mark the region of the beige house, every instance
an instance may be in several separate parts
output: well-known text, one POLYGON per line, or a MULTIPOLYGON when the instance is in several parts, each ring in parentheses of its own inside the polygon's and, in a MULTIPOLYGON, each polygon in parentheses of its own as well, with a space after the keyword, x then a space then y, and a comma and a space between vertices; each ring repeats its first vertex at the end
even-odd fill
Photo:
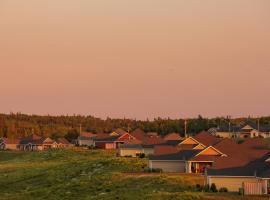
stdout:
POLYGON ((54 148, 58 148, 58 143, 50 138, 45 138, 38 136, 34 134, 31 135, 25 138, 21 139, 20 143, 17 145, 17 149, 19 150, 26 151, 40 151, 54 148))
POLYGON ((233 125, 229 124, 226 126, 221 126, 216 128, 212 128, 208 130, 209 133, 218 137, 227 138, 252 138, 259 137, 266 138, 270 137, 270 125, 265 125, 257 123, 257 124, 251 122, 247 122, 242 125, 233 125))
POLYGON ((230 192, 237 192, 241 189, 243 189, 245 194, 250 195, 256 195, 269 194, 270 184, 270 172, 269 153, 259 159, 244 166, 231 168, 217 169, 208 169, 205 178, 206 178, 206 182, 210 185, 214 183, 218 189, 226 187, 230 192))
POLYGON ((119 156, 124 157, 136 157, 140 155, 140 154, 144 154, 146 156, 152 155, 154 152, 154 146, 152 145, 133 144, 132 144, 124 144, 120 145, 118 153, 119 151, 119 156))

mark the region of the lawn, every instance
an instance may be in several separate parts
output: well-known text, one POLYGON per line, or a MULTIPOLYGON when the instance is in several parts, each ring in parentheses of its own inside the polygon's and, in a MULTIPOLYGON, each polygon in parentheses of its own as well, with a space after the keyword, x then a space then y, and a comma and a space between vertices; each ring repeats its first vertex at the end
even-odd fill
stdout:
MULTIPOLYGON (((239 199, 239 195, 219 195, 198 193, 194 191, 194 185, 199 184, 203 184, 203 177, 175 176, 167 176, 163 175, 157 176, 127 176, 121 172, 136 172, 141 171, 143 167, 147 165, 147 161, 142 159, 130 158, 118 158, 114 156, 115 152, 108 152, 100 150, 90 150, 74 149, 72 150, 55 150, 43 152, 0 152, 0 192, 1 190, 0 200, 23 200, 54 199, 52 200, 62 199, 105 200, 117 199, 124 200, 145 200, 149 199, 162 200, 186 199, 190 200, 195 199, 213 200, 220 199, 226 200, 235 199, 239 199)), ((255 199, 255 197, 244 197, 245 200, 255 199)), ((257 198, 261 200, 267 198, 257 198)))

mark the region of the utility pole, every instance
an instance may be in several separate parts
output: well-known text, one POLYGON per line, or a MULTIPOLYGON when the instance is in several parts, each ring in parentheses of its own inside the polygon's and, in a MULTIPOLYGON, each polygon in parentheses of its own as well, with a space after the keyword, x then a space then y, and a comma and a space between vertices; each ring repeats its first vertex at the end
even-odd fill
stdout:
POLYGON ((260 132, 260 117, 258 117, 257 123, 257 127, 259 134, 260 132))
POLYGON ((82 124, 80 124, 80 136, 82 132, 82 124))
POLYGON ((187 138, 187 120, 185 119, 184 125, 185 123, 185 138, 187 138))

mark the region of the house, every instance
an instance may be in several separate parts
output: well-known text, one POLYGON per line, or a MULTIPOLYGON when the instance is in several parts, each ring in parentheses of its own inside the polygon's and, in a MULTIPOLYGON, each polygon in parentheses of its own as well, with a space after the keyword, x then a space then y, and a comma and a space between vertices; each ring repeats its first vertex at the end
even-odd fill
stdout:
POLYGON ((186 161, 191 158, 199 152, 199 150, 183 150, 181 151, 176 153, 168 154, 154 155, 149 157, 149 168, 154 169, 162 169, 163 172, 176 172, 183 173, 187 172, 187 165, 186 161))
POLYGON ((269 191, 270 185, 270 165, 269 161, 270 161, 269 153, 261 158, 249 163, 245 166, 229 168, 217 169, 207 169, 206 177, 206 183, 210 185, 214 183, 217 187, 217 190, 225 186, 229 191, 233 192, 237 192, 241 189, 243 189, 245 194, 261 195, 262 194, 269 194, 270 190, 269 191))
POLYGON ((17 146, 20 142, 20 140, 18 139, 2 138, 0 138, 0 150, 17 150, 17 146))
POLYGON ((97 135, 96 134, 89 132, 82 132, 77 139, 76 144, 80 146, 93 146, 95 145, 94 142, 93 138, 97 135))
POLYGON ((102 134, 97 134, 93 139, 95 147, 105 149, 117 149, 119 148, 121 144, 126 144, 124 143, 129 142, 133 140, 135 140, 137 139, 130 134, 126 132, 124 134, 120 135, 102 134))
POLYGON ((57 148, 68 148, 74 146, 65 138, 58 138, 57 140, 56 138, 57 148))
POLYGON ((137 129, 130 134, 133 137, 132 140, 125 141, 124 144, 126 145, 120 145, 119 147, 119 151, 118 155, 121 156, 130 156, 134 157, 140 154, 144 154, 147 156, 154 154, 154 150, 155 146, 162 145, 166 145, 166 141, 161 137, 155 134, 147 134, 141 130, 139 129, 137 129))
POLYGON ((22 139, 21 140, 17 146, 18 151, 19 150, 28 151, 40 151, 49 149, 53 148, 57 148, 57 143, 56 141, 51 139, 52 138, 45 138, 38 136, 34 134, 31 135, 22 139))
POLYGON ((119 156, 124 157, 137 157, 142 154, 144 154, 146 156, 152 155, 154 152, 154 146, 152 145, 134 144, 124 144, 120 146, 119 151, 119 156))
POLYGON ((245 122, 239 125, 231 125, 231 124, 220 126, 216 128, 213 128, 209 129, 209 133, 210 133, 216 136, 224 138, 253 138, 257 137, 266 138, 270 137, 270 124, 263 124, 251 122, 245 122))
POLYGON ((204 173, 206 168, 214 165, 212 164, 221 157, 226 157, 227 155, 212 146, 210 146, 204 149, 199 149, 181 150, 175 153, 165 154, 150 156, 149 160, 149 164, 150 168, 159 168, 163 170, 165 172, 170 172, 193 173, 204 173))

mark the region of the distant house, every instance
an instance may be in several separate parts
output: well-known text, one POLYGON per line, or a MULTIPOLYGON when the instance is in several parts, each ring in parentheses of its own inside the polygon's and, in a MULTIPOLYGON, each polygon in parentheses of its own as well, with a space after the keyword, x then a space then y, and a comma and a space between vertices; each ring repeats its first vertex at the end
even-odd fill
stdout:
POLYGON ((152 145, 134 144, 124 144, 119 147, 119 156, 125 157, 128 156, 132 157, 136 157, 142 154, 144 154, 146 156, 152 155, 154 152, 154 146, 152 145))
POLYGON ((257 137, 266 138, 270 137, 270 124, 268 125, 250 122, 245 122, 240 125, 230 125, 232 124, 225 125, 215 128, 213 128, 209 129, 209 133, 210 133, 216 136, 224 138, 253 138, 257 137))
POLYGON ((21 140, 17 147, 18 150, 29 151, 40 151, 55 148, 57 148, 57 143, 56 141, 51 139, 52 138, 45 138, 38 136, 34 134, 31 135, 25 138, 21 139, 21 140))
POLYGON ((124 143, 129 142, 136 139, 135 137, 130 134, 126 132, 125 133, 121 135, 117 134, 118 135, 104 134, 97 134, 96 137, 93 138, 95 146, 95 147, 105 149, 117 149, 119 148, 121 144, 126 144, 124 143))
POLYGON ((65 138, 59 138, 55 140, 57 144, 57 148, 66 148, 74 146, 65 138))
POLYGON ((96 134, 89 132, 82 132, 77 139, 76 144, 80 146, 94 146, 95 144, 93 138, 96 137, 96 134))
POLYGON ((17 150, 17 147, 20 142, 20 140, 18 139, 2 138, 0 138, 0 150, 17 150))

